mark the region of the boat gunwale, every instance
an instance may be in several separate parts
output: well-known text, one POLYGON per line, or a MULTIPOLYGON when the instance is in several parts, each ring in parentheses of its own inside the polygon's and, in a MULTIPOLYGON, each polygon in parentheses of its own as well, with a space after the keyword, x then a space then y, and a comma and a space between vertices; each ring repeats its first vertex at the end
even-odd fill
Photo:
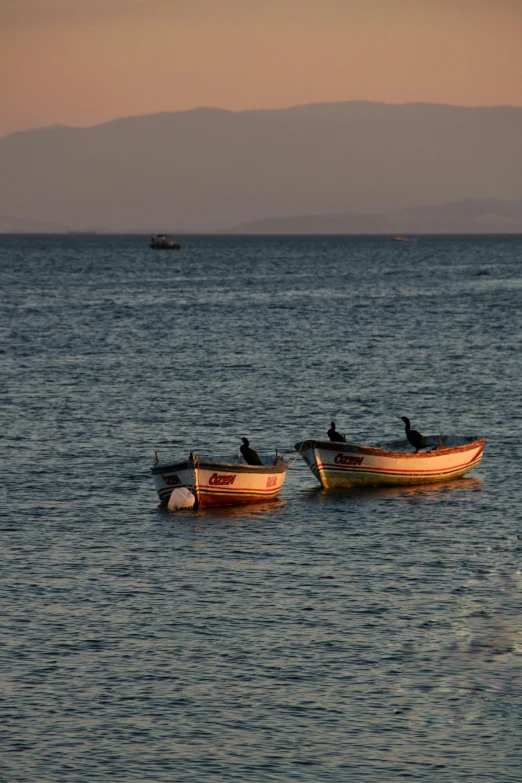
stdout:
POLYGON ((446 454, 458 453, 481 447, 483 450, 485 443, 485 438, 479 438, 469 443, 456 446, 450 446, 440 445, 428 446, 429 450, 424 450, 408 452, 394 451, 372 446, 365 446, 357 444, 309 439, 296 443, 294 447, 296 451, 301 453, 306 450, 319 448, 324 450, 331 451, 355 453, 394 458, 418 459, 419 458, 432 458, 446 454))
POLYGON ((152 474, 159 474, 179 470, 188 470, 196 468, 201 469, 213 470, 232 473, 233 472, 257 474, 264 475, 262 474, 285 473, 288 469, 289 465, 286 463, 279 463, 273 466, 267 465, 251 465, 243 463, 228 463, 216 462, 198 459, 197 466, 193 465, 190 459, 181 462, 171 463, 162 463, 152 466, 151 471, 152 474))

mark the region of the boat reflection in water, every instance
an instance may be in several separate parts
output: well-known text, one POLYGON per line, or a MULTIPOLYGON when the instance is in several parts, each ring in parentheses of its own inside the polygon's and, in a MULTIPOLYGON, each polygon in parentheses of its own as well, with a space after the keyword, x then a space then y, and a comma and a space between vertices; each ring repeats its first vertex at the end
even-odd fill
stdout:
MULTIPOLYGON (((287 507, 287 501, 277 498, 276 500, 250 504, 205 507, 201 508, 194 507, 190 510, 190 514, 177 514, 176 519, 190 520, 191 529, 198 530, 204 530, 209 523, 225 523, 230 522, 235 525, 239 525, 243 522, 248 525, 255 524, 258 520, 263 523, 268 517, 272 520, 287 507)), ((159 513, 164 514, 172 521, 173 516, 168 507, 160 503, 157 508, 159 513)))
POLYGON ((206 507, 198 508, 195 515, 197 519, 220 519, 224 520, 229 519, 239 520, 243 519, 251 521, 257 519, 263 519, 268 515, 272 515, 284 509, 287 505, 286 500, 276 498, 275 500, 250 504, 206 507))
POLYGON ((321 503, 332 503, 344 502, 347 496, 352 499, 357 498, 369 498, 376 499, 392 498, 399 501, 412 499, 427 500, 435 499, 442 500, 445 496, 452 497, 472 492, 480 492, 483 488, 482 480, 471 477, 464 477, 459 479, 435 483, 416 485, 390 486, 357 486, 346 488, 326 489, 322 487, 315 487, 307 491, 321 503))

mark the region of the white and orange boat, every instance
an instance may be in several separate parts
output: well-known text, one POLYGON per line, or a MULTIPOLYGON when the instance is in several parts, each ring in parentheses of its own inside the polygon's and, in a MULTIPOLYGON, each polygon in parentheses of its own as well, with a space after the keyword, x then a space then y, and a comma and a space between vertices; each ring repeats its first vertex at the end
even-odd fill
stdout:
POLYGON ((158 459, 151 469, 155 487, 161 503, 172 509, 177 508, 220 506, 264 502, 275 499, 283 486, 289 464, 287 458, 282 457, 276 452, 275 457, 260 455, 261 465, 248 465, 240 454, 231 458, 213 458, 199 457, 193 451, 188 458, 179 461, 162 463, 158 459))
POLYGON ((482 457, 485 441, 481 438, 439 435, 426 437, 426 447, 416 453, 407 440, 395 441, 381 447, 316 440, 308 440, 297 443, 295 448, 323 487, 327 489, 366 486, 389 486, 423 484, 450 480, 463 476, 477 466, 482 457))

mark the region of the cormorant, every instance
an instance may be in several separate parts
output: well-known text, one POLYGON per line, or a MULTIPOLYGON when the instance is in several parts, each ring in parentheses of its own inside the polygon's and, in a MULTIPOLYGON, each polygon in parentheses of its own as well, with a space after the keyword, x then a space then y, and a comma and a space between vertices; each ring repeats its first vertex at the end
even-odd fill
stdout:
POLYGON ((402 416, 404 417, 399 417, 405 424, 406 436, 408 441, 416 450, 417 453, 420 448, 425 448, 427 445, 425 438, 422 434, 415 430, 411 429, 410 425, 410 421, 408 417, 402 416))
POLYGON ((340 433, 336 431, 336 427, 335 422, 331 422, 331 427, 327 433, 330 441, 339 442, 345 442, 345 437, 340 433))
POLYGON ((249 446, 249 441, 246 437, 242 437, 243 444, 240 448, 240 451, 247 464, 254 465, 263 465, 256 451, 249 446))

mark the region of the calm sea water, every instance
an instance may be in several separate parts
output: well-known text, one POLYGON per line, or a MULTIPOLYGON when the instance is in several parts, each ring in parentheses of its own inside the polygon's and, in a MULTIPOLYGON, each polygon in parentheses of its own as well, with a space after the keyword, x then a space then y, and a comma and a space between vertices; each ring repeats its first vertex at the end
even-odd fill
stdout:
POLYGON ((182 237, 182 252, 153 252, 143 236, 4 236, 0 238, 2 516, 1 521, 0 780, 10 783, 130 783, 379 783, 408 780, 445 783, 522 781, 522 523, 520 512, 522 333, 522 237, 421 237, 411 243, 393 243, 387 238, 276 238, 182 237), (351 440, 369 442, 402 437, 402 414, 425 434, 481 435, 487 439, 483 463, 468 478, 434 487, 325 493, 300 459, 290 470, 279 501, 262 507, 171 513, 159 508, 149 470, 156 450, 163 459, 199 452, 233 453, 244 434, 259 452, 291 451, 297 440, 324 435, 332 418, 351 440))

